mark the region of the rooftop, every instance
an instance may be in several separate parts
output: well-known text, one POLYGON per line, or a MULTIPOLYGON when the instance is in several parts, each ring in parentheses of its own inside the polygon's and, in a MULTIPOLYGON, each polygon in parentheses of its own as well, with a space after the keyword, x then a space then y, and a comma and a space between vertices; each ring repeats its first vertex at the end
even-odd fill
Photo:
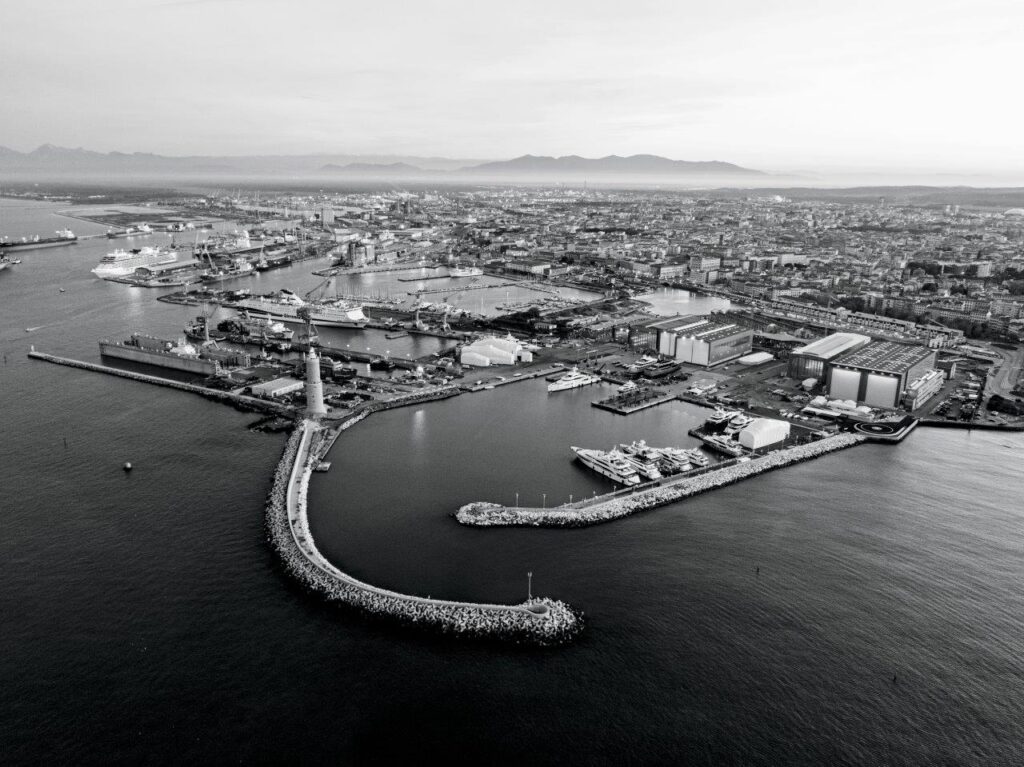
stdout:
POLYGON ((878 341, 850 352, 835 360, 835 364, 850 367, 862 368, 898 374, 902 374, 914 365, 935 352, 922 345, 909 345, 891 341, 878 341))
POLYGON ((869 336, 852 333, 835 333, 801 347, 794 349, 792 353, 796 355, 814 356, 828 361, 843 353, 868 344, 871 340, 869 336))

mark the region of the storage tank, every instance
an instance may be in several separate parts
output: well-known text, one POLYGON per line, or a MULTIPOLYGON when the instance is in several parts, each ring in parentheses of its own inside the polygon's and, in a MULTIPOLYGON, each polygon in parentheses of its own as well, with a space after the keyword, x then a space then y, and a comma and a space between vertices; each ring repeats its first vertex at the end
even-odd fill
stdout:
POLYGON ((742 446, 748 449, 755 450, 764 448, 783 441, 790 435, 790 423, 773 419, 758 418, 753 420, 750 424, 739 432, 739 441, 742 446))

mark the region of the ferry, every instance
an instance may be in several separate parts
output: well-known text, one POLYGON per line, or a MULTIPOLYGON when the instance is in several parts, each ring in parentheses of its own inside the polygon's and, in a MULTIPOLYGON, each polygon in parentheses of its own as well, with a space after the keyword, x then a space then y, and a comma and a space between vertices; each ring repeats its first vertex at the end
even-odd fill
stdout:
POLYGON ((163 248, 145 247, 144 248, 127 250, 117 249, 104 256, 96 267, 90 271, 97 276, 104 279, 127 276, 133 274, 139 268, 172 263, 177 260, 177 252, 163 248))
POLYGON ((548 392, 556 392, 580 387, 600 382, 601 378, 598 376, 587 374, 580 371, 574 366, 569 372, 557 380, 548 384, 548 392))
POLYGON ((290 290, 283 289, 273 294, 249 297, 231 304, 234 308, 247 311, 253 315, 265 317, 279 321, 300 323, 306 320, 298 313, 302 309, 307 309, 312 322, 322 327, 351 328, 364 328, 369 320, 363 312, 362 306, 355 302, 339 300, 311 303, 307 302, 290 290))
POLYGON ((0 237, 0 253, 12 252, 16 251, 70 245, 77 241, 77 236, 69 229, 56 230, 56 236, 47 238, 41 238, 37 235, 30 239, 24 237, 17 241, 11 240, 7 237, 0 237))
POLYGON ((641 478, 636 468, 626 459, 624 455, 616 450, 607 452, 596 450, 581 448, 573 446, 571 449, 585 466, 617 483, 628 486, 640 484, 641 478))

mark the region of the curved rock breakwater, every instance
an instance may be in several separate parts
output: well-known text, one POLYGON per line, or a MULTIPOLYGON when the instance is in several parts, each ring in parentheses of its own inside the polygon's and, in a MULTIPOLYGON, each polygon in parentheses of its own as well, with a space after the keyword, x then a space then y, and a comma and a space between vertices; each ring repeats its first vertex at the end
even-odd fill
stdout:
MULTIPOLYGON (((309 420, 302 422, 289 438, 276 471, 266 510, 266 523, 269 540, 281 557, 289 573, 308 588, 367 615, 385 618, 403 624, 461 637, 491 638, 544 646, 560 644, 571 640, 583 628, 582 614, 561 601, 536 598, 517 605, 483 604, 442 600, 407 595, 370 585, 348 575, 330 563, 318 550, 309 530, 307 514, 307 489, 312 470, 311 460, 322 437, 320 426, 309 420)), ((339 432, 358 422, 362 417, 354 417, 336 427, 339 432)))
POLYGON ((509 507, 487 502, 470 503, 460 508, 454 516, 464 525, 492 526, 581 527, 610 521, 641 511, 676 502, 769 471, 804 461, 860 443, 865 437, 851 434, 840 434, 814 442, 771 452, 765 456, 692 477, 683 478, 655 487, 630 494, 544 509, 509 507))

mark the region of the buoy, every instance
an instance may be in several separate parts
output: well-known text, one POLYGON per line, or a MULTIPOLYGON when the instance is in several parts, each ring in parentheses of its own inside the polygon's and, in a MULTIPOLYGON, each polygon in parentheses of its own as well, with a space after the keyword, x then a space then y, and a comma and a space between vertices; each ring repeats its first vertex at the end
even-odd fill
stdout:
POLYGON ((123 467, 124 471, 131 471, 132 469, 132 465, 130 462, 126 462, 123 467))

